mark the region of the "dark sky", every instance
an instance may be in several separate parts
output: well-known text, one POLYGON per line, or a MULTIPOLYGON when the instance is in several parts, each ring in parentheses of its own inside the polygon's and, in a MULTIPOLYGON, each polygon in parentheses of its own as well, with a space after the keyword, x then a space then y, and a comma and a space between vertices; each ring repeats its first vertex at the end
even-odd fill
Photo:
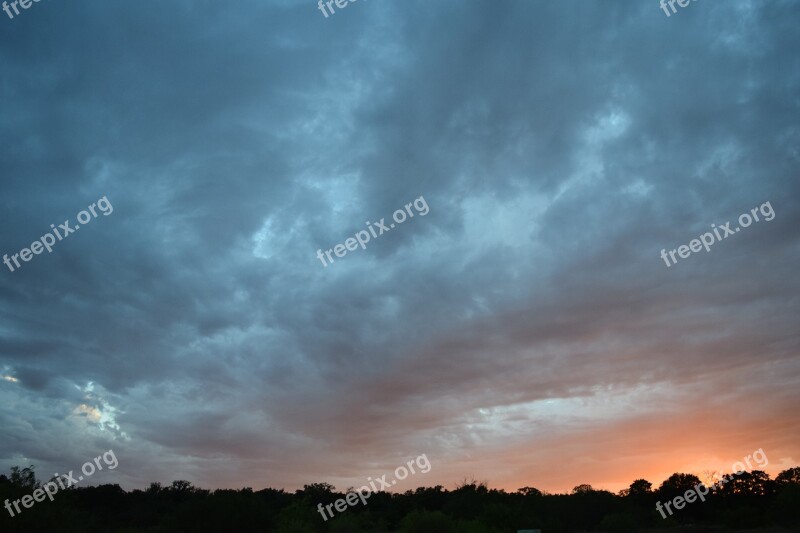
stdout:
POLYGON ((286 487, 326 481, 344 489, 426 453, 433 468, 398 485, 399 490, 473 477, 510 490, 527 485, 554 491, 585 483, 615 490, 642 476, 657 484, 671 473, 725 468, 761 447, 773 473, 800 462, 800 336, 798 171, 800 167, 800 1, 699 0, 667 17, 655 0, 359 0, 325 19, 312 0, 135 2, 43 0, 11 19, 0 11, 0 253, 13 255, 104 196, 114 208, 14 270, 0 264, 0 468, 34 463, 42 477, 74 468, 113 447, 120 466, 91 480, 131 488, 183 478, 205 487, 286 487), (316 256, 421 196, 430 208, 325 268, 316 256), (667 267, 661 255, 769 201, 773 216, 667 267))

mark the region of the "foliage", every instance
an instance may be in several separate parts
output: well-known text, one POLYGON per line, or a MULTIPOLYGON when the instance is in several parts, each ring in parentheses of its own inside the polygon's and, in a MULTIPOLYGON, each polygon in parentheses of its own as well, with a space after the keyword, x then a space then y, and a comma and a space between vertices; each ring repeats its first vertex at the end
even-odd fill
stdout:
MULTIPOLYGON (((46 499, 13 518, 0 511, 0 531, 9 533, 57 530, 67 533, 214 532, 223 531, 293 533, 407 532, 420 533, 495 533, 538 528, 547 533, 579 531, 629 532, 663 529, 691 523, 696 531, 722 524, 737 528, 779 525, 796 529, 799 524, 797 511, 800 507, 800 467, 783 471, 774 481, 760 470, 741 474, 707 495, 705 502, 694 502, 664 521, 655 510, 655 502, 675 498, 701 481, 695 475, 675 473, 654 491, 649 481, 639 478, 618 495, 583 484, 576 486, 570 494, 548 494, 528 485, 512 493, 489 488, 487 483, 466 479, 450 491, 441 486, 421 487, 401 494, 379 493, 371 495, 366 505, 359 503, 323 521, 316 505, 332 503, 346 495, 327 483, 312 483, 293 493, 275 489, 203 490, 182 479, 168 485, 153 482, 144 490, 125 491, 116 484, 59 491, 52 502, 46 499)), ((21 498, 39 487, 32 466, 25 468, 14 467, 8 476, 0 475, 0 503, 21 498)))

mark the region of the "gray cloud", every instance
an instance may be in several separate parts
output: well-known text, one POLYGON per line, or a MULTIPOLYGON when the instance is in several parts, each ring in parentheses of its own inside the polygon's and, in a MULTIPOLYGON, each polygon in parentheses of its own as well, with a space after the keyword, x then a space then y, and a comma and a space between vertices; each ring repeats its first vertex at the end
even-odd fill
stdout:
POLYGON ((2 252, 11 255, 106 194, 115 209, 0 280, 0 425, 0 465, 36 463, 44 471, 72 468, 113 446, 121 466, 96 481, 135 486, 185 477, 205 486, 286 486, 326 480, 345 486, 426 452, 435 466, 420 484, 447 484, 471 474, 506 488, 527 485, 559 490, 585 481, 614 488, 631 481, 623 476, 661 475, 704 462, 698 442, 711 442, 707 457, 741 456, 769 443, 771 458, 797 458, 797 319, 798 131, 797 1, 696 3, 667 19, 655 3, 455 2, 359 2, 325 20, 312 2, 239 3, 175 2, 157 9, 118 1, 95 5, 43 3, 0 25, 0 62, 6 111, 0 120, 2 252), (326 268, 313 256, 423 195, 431 208, 326 268), (668 268, 658 256, 769 200, 777 215, 668 268), (747 433, 727 419, 733 410, 749 425, 747 433), (631 432, 645 437, 618 452, 631 432), (666 430, 667 423, 682 427, 684 440, 666 430))

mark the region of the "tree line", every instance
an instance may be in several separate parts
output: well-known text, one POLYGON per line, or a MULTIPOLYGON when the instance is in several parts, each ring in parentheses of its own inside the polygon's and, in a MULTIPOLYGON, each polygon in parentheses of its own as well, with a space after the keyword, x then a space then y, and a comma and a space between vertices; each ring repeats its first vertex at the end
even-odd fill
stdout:
MULTIPOLYGON (((702 481, 693 474, 675 473, 655 489, 649 481, 639 478, 617 494, 579 484, 568 494, 552 494, 527 486, 511 492, 489 488, 485 482, 465 481, 450 491, 441 486, 423 487, 401 493, 378 492, 371 495, 366 505, 357 505, 325 522, 317 511, 319 504, 328 505, 347 495, 326 482, 311 484, 293 492, 271 488, 255 491, 251 488, 206 490, 180 479, 166 486, 153 482, 147 489, 126 491, 116 484, 69 488, 13 517, 4 510, 0 515, 0 531, 12 533, 45 531, 57 528, 59 532, 101 533, 219 532, 223 531, 292 533, 339 532, 478 533, 514 533, 519 529, 541 529, 543 533, 556 533, 578 531, 628 533, 644 529, 690 528, 718 526, 736 529, 777 526, 800 530, 800 466, 783 471, 774 479, 762 471, 744 472, 721 485, 711 486, 705 500, 688 505, 665 519, 656 511, 656 502, 667 502, 693 488, 702 481)), ((17 500, 41 487, 32 466, 25 468, 13 467, 8 475, 0 475, 0 503, 17 500)))

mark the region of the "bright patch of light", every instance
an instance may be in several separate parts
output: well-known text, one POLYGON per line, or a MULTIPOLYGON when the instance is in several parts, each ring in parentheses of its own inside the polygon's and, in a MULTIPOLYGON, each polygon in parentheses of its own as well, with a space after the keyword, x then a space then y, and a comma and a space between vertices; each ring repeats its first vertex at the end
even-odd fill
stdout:
POLYGON ((73 414, 80 416, 82 415, 88 417, 86 418, 92 422, 97 423, 101 420, 102 413, 96 408, 85 404, 81 404, 73 410, 73 414))
POLYGON ((122 431, 119 425, 116 421, 117 409, 110 405, 108 401, 98 393, 95 392, 96 386, 93 382, 89 382, 83 389, 76 387, 83 392, 85 402, 80 404, 73 409, 72 413, 74 417, 82 418, 102 431, 109 431, 124 439, 129 439, 128 435, 122 431))
POLYGON ((541 432, 553 426, 563 427, 568 426, 574 427, 593 426, 604 420, 611 422, 646 413, 670 388, 659 385, 650 385, 621 390, 612 390, 606 387, 594 389, 590 395, 561 398, 549 398, 511 405, 477 408, 473 414, 467 416, 471 432, 475 434, 501 436, 510 439, 514 437, 529 437, 532 432, 541 432))

